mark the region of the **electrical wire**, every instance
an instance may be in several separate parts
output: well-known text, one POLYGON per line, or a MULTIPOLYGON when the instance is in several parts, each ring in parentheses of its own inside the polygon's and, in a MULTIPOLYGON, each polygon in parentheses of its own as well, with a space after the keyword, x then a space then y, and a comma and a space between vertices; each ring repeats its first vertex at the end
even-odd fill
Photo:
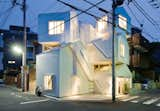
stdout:
MULTIPOLYGON (((51 30, 52 30, 70 21, 75 18, 88 11, 98 5, 104 2, 105 1, 107 0, 102 0, 98 2, 94 5, 90 7, 83 11, 82 11, 76 15, 64 21, 64 23, 62 23, 50 29, 51 30)), ((66 3, 60 0, 56 0, 58 1, 66 5, 68 5, 66 3)), ((74 8, 74 7, 70 5, 69 7, 74 8)), ((46 35, 46 33, 43 34, 46 35)))
POLYGON ((137 17, 136 17, 134 13, 128 5, 126 5, 129 10, 136 20, 140 25, 141 23, 137 17))
POLYGON ((1 17, 12 9, 12 7, 11 7, 6 10, 0 13, 0 17, 1 17))
MULTIPOLYGON (((153 37, 148 33, 143 31, 143 33, 147 35, 153 40, 156 40, 154 39, 159 40, 157 39, 153 37)), ((99 19, 101 18, 94 15, 88 14, 88 11, 87 13, 85 12, 87 14, 95 18, 99 18, 99 19)), ((106 12, 112 14, 111 12, 107 11, 106 10, 102 8, 103 12, 106 12)), ((127 25, 128 24, 133 27, 137 27, 133 25, 127 21, 127 25)), ((88 2, 90 1, 84 0, 82 1, 87 1, 90 5, 94 5, 95 4, 88 2)), ((71 5, 72 8, 77 9, 81 11, 83 11, 79 9, 72 6, 71 5)), ((113 25, 111 22, 107 21, 105 22, 107 22, 113 25)), ((118 16, 118 18, 122 19, 122 18, 118 16)), ((95 6, 98 8, 101 8, 97 6, 95 6)), ((127 31, 125 31, 128 33, 131 33, 127 31)), ((141 26, 140 20, 138 23, 140 23, 141 26)), ((118 27, 122 29, 122 28, 118 26, 118 27)), ((135 17, 137 18, 136 15, 135 17)), ((110 18, 111 18, 111 17, 110 16, 110 18)), ((104 20, 103 19, 103 21, 104 21, 104 20)))
MULTIPOLYGON (((44 8, 42 12, 46 12, 47 10, 52 8, 54 4, 54 7, 59 4, 58 3, 56 0, 54 2, 50 4, 47 8, 44 8)), ((31 28, 33 29, 38 27, 38 24, 35 24, 30 27, 31 28)), ((62 7, 58 7, 57 10, 60 10, 64 9, 64 6, 60 6, 62 7)), ((31 24, 35 22, 34 20, 31 24)), ((36 17, 35 20, 37 19, 36 17)))
MULTIPOLYGON (((141 24, 140 22, 134 13, 133 12, 132 10, 128 5, 127 3, 126 5, 132 13, 132 15, 136 18, 137 18, 136 20, 139 24, 140 26, 141 24)), ((148 33, 144 31, 142 32, 147 35, 148 35, 151 39, 155 41, 160 41, 158 39, 152 36, 148 33)), ((131 24, 131 26, 135 27, 137 26, 135 26, 131 24)))
POLYGON ((155 28, 157 31, 158 33, 160 29, 160 28, 154 19, 147 14, 149 13, 146 13, 144 9, 134 0, 133 0, 132 4, 133 2, 133 4, 143 15, 155 28), (156 28, 156 26, 157 26, 157 27, 156 28), (158 29, 157 30, 157 28, 158 28, 158 29))
POLYGON ((3 27, 6 23, 13 10, 13 7, 8 13, 6 16, 5 18, 4 16, 4 21, 2 21, 2 24, 0 26, 3 27))
MULTIPOLYGON (((79 9, 69 4, 67 4, 64 1, 65 5, 66 5, 76 10, 78 10, 81 11, 81 14, 82 12, 87 14, 95 18, 101 19, 101 17, 98 17, 86 11, 86 10, 79 9)), ((149 37, 155 40, 156 39, 146 32, 143 32, 145 34, 151 37, 149 37)), ((49 29, 49 30, 52 30, 62 25, 62 24, 59 25, 52 28, 52 29, 49 29)), ((66 22, 68 22, 73 19, 73 18, 71 18, 64 22, 63 24, 65 24, 66 22)), ((131 23, 128 23, 128 21, 127 21, 127 24, 128 24, 134 27, 137 27, 131 24, 131 23)), ((108 23, 112 24, 112 22, 106 21, 108 23)), ((127 33, 131 33, 131 32, 126 31, 127 33)), ((46 35, 46 33, 40 35, 46 35)), ((76 17, 79 16, 77 13, 76 17)), ((96 4, 92 5, 95 6, 96 4)), ((103 21, 105 21, 104 19, 103 21)), ((76 18, 74 17, 74 18, 76 18)), ((119 27, 119 26, 117 25, 119 27)), ((63 1, 62 1, 63 2, 63 1)), ((111 13, 111 12, 110 13, 111 13)), ((121 29, 122 29, 122 28, 121 29)))

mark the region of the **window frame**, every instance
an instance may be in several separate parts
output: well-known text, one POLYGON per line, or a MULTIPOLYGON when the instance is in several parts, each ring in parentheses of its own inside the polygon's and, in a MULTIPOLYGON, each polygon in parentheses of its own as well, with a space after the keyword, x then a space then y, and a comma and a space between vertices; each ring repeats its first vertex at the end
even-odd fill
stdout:
POLYGON ((52 20, 48 21, 48 35, 59 35, 64 33, 65 25, 65 21, 63 20, 52 20), (51 25, 52 23, 52 27, 51 25))
POLYGON ((126 30, 127 30, 128 26, 127 25, 127 18, 120 14, 118 16, 118 26, 123 29, 126 30))

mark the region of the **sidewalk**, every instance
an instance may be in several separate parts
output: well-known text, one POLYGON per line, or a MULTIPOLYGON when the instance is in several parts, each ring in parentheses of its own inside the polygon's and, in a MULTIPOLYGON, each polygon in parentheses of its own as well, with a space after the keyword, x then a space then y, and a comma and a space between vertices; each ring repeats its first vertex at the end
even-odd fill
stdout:
POLYGON ((22 92, 22 89, 20 88, 18 88, 14 85, 5 85, 5 87, 9 88, 20 93, 20 92, 25 94, 34 95, 35 95, 34 92, 26 91, 28 92, 22 92))
MULTIPOLYGON (((94 94, 90 94, 78 95, 74 96, 64 97, 60 98, 52 96, 45 94, 47 95, 43 95, 46 97, 54 100, 61 101, 77 101, 92 102, 101 102, 108 101, 112 101, 112 96, 110 95, 106 95, 94 94)), ((118 95, 120 96, 116 96, 117 101, 118 100, 123 99, 130 97, 129 95, 118 95)))

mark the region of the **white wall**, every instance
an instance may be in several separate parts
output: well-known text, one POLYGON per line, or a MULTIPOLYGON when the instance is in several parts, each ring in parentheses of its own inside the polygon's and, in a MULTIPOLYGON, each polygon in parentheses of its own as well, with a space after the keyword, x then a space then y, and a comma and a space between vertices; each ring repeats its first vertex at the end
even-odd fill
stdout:
POLYGON ((97 39, 95 29, 92 25, 88 24, 80 24, 80 40, 84 43, 88 43, 95 39, 97 39))
POLYGON ((77 14, 75 11, 71 11, 70 14, 70 18, 72 18, 74 19, 71 19, 70 24, 70 36, 68 36, 68 38, 69 42, 73 42, 77 40, 78 38, 79 40, 79 27, 78 18, 74 16, 78 15, 77 14), (74 17, 75 18, 73 18, 73 17, 74 17))
POLYGON ((84 74, 83 70, 82 69, 79 64, 79 63, 76 62, 77 68, 76 74, 74 74, 73 67, 73 55, 71 49, 69 47, 65 47, 60 50, 60 97, 67 96, 69 96, 79 94, 89 93, 90 89, 89 91, 89 82, 85 75, 84 74))
POLYGON ((36 86, 41 86, 44 90, 44 76, 47 75, 54 75, 53 86, 53 90, 49 91, 50 93, 51 94, 58 97, 59 95, 59 56, 58 58, 59 54, 59 52, 57 49, 56 51, 52 51, 48 53, 44 53, 43 55, 43 53, 36 56, 36 86))

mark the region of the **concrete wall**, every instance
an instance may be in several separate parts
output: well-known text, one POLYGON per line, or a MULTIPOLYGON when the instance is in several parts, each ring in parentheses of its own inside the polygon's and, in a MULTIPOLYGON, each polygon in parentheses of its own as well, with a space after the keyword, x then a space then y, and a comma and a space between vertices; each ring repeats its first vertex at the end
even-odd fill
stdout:
POLYGON ((48 22, 54 20, 61 20, 68 21, 66 20, 70 19, 70 12, 62 12, 60 13, 56 13, 40 14, 38 17, 38 25, 39 23, 38 27, 39 41, 40 42, 50 42, 59 41, 64 42, 65 38, 64 40, 65 37, 63 36, 67 36, 69 33, 70 26, 70 22, 67 22, 65 23, 64 34, 54 35, 49 35, 48 32, 48 22))
POLYGON ((79 39, 79 32, 78 19, 76 17, 74 18, 70 21, 67 21, 71 18, 75 16, 76 16, 77 13, 73 11, 68 11, 68 12, 52 13, 44 14, 40 14, 38 17, 38 25, 39 23, 38 30, 39 38, 39 42, 43 43, 44 42, 60 42, 60 43, 64 42, 66 43, 75 41, 78 37, 79 39), (63 34, 53 35, 49 35, 48 32, 48 22, 50 21, 54 21, 52 20, 56 21, 63 20, 65 23, 64 32, 63 34))
POLYGON ((47 75, 54 75, 53 84, 53 90, 47 91, 51 93, 50 94, 58 97, 59 95, 59 50, 54 50, 56 51, 51 52, 37 55, 36 60, 36 86, 41 86, 44 90, 44 76, 47 75))
POLYGON ((116 60, 117 64, 120 63, 129 64, 129 58, 130 60, 129 55, 129 46, 127 40, 125 36, 118 36, 117 39, 117 45, 115 45, 116 47, 116 52, 115 50, 116 56, 116 60), (121 57, 120 50, 121 52, 120 45, 121 43, 124 44, 125 48, 124 54, 125 52, 124 58, 122 55, 121 57))
POLYGON ((76 67, 74 66, 73 65, 73 58, 74 54, 73 56, 71 49, 69 47, 65 47, 60 50, 60 97, 66 96, 70 96, 72 95, 88 93, 90 92, 89 87, 89 82, 87 78, 84 73, 85 73, 82 69, 82 68, 78 62, 75 63, 77 64, 75 64, 77 68, 76 72, 73 71, 73 67, 76 67))

